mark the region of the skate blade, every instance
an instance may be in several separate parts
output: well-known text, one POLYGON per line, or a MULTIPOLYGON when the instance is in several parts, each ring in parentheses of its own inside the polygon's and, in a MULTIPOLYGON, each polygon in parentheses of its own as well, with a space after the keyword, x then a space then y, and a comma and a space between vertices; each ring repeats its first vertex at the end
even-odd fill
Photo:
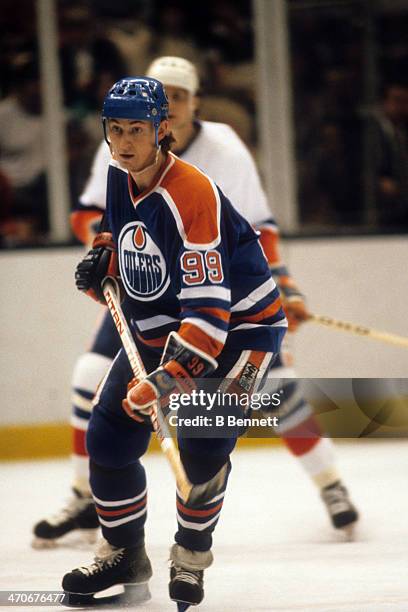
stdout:
POLYGON ((81 542, 92 545, 96 544, 99 534, 99 528, 95 528, 97 529, 82 529, 77 531, 76 533, 80 538, 81 542))
POLYGON ((37 550, 48 549, 56 548, 57 546, 57 541, 54 539, 45 539, 36 537, 35 536, 31 542, 31 546, 32 548, 37 550))
POLYGON ((99 533, 99 529, 84 529, 82 530, 76 530, 58 538, 50 539, 40 538, 35 535, 30 545, 32 548, 38 550, 51 549, 61 547, 80 549, 84 548, 85 549, 96 544, 99 533))
POLYGON ((96 598, 92 595, 87 595, 70 593, 66 593, 66 595, 61 603, 63 606, 68 607, 78 608, 93 607, 98 608, 104 606, 113 606, 121 604, 121 595, 110 596, 104 597, 96 598))
POLYGON ((65 606, 81 608, 85 607, 116 606, 123 606, 138 605, 151 599, 151 595, 147 583, 137 583, 139 584, 120 585, 116 585, 95 594, 79 594, 66 592, 64 599, 61 603, 65 606))
POLYGON ((193 603, 185 601, 175 600, 177 599, 172 599, 177 605, 177 612, 185 612, 191 606, 195 607, 196 606, 200 604, 196 603, 193 603))
POLYGON ((143 583, 131 584, 125 585, 125 592, 123 596, 122 595, 122 600, 125 605, 137 605, 141 603, 145 602, 151 599, 151 594, 148 586, 148 582, 143 583))

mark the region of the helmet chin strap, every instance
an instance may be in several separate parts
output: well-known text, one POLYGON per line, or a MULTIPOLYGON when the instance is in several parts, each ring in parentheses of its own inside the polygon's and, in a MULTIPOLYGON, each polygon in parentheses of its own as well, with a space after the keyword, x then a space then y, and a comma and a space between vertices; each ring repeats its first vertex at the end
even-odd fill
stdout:
POLYGON ((160 152, 161 152, 161 145, 158 145, 156 152, 154 161, 150 164, 141 170, 137 172, 132 172, 132 176, 134 177, 138 177, 147 171, 152 168, 157 164, 160 152))

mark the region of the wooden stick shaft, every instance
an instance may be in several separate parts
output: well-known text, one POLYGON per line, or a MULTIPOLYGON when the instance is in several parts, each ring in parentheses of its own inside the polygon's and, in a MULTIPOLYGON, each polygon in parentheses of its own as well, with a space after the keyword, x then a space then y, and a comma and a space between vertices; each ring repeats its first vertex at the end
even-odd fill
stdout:
MULTIPOLYGON (((103 285, 103 291, 107 305, 121 339, 125 351, 129 360, 134 376, 141 380, 146 376, 146 372, 127 322, 124 316, 112 282, 107 279, 103 285)), ((192 487, 187 477, 178 452, 168 429, 165 419, 159 406, 156 403, 153 407, 151 419, 153 427, 161 447, 174 474, 179 492, 184 501, 188 500, 192 487)))
POLYGON ((401 346, 408 348, 408 337, 401 336, 377 330, 340 320, 334 319, 325 315, 311 314, 309 320, 312 322, 359 336, 364 336, 379 341, 390 344, 401 346))

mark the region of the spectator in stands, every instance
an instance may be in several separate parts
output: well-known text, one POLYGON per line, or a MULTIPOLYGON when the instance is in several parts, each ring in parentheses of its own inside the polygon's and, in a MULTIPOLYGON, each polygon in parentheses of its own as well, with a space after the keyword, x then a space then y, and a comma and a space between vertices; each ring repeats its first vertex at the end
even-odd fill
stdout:
POLYGON ((374 150, 376 175, 377 216, 380 227, 385 227, 397 229, 408 228, 408 93, 408 83, 394 81, 387 84, 384 88, 380 105, 373 114, 373 124, 375 144, 374 150))
POLYGON ((45 172, 46 164, 44 156, 43 135, 43 120, 41 113, 40 83, 36 63, 33 61, 14 69, 10 95, 0 101, 0 171, 2 175, 2 192, 7 195, 6 199, 8 211, 3 213, 4 199, 2 203, 2 212, 3 222, 1 227, 2 241, 8 244, 34 242, 48 231, 48 211, 45 172))
MULTIPOLYGON (((47 239, 49 228, 49 210, 46 175, 47 168, 46 145, 43 137, 46 126, 42 112, 40 79, 36 62, 33 60, 28 63, 13 69, 10 94, 0 102, 0 247, 40 244, 47 239)), ((76 202, 90 167, 93 153, 92 142, 84 124, 66 114, 67 159, 71 200, 76 202)))
POLYGON ((156 56, 174 56, 183 57, 194 63, 198 68, 201 78, 202 76, 203 66, 202 55, 197 46, 193 35, 195 15, 195 3, 191 4, 190 0, 156 0, 155 5, 155 10, 150 21, 151 33, 150 43, 146 60, 150 63, 156 56))
POLYGON ((361 187, 361 146, 352 146, 351 143, 358 138, 359 131, 357 124, 348 132, 346 126, 333 119, 327 118, 321 125, 318 135, 318 146, 313 150, 309 159, 311 171, 315 174, 316 185, 321 197, 318 201, 327 203, 320 210, 320 221, 329 226, 335 225, 346 226, 357 225, 361 223, 362 210, 361 187))
POLYGON ((95 99, 94 82, 101 72, 109 72, 110 76, 114 81, 126 75, 127 71, 126 63, 117 47, 107 36, 104 31, 98 31, 91 10, 82 4, 74 4, 70 2, 62 5, 60 15, 60 56, 65 105, 70 109, 74 109, 79 116, 84 116, 90 110, 99 109, 99 101, 95 99))

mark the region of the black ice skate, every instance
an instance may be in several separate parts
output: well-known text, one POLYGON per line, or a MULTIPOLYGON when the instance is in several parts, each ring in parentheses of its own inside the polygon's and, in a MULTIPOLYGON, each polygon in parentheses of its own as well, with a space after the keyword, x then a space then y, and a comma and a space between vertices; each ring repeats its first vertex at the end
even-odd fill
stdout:
POLYGON ((37 523, 33 528, 34 538, 32 545, 35 548, 49 548, 57 545, 57 540, 70 533, 77 531, 82 541, 87 543, 94 544, 98 533, 99 523, 93 500, 91 496, 84 496, 79 491, 74 488, 72 497, 68 501, 66 506, 61 511, 54 515, 37 523))
POLYGON ((211 551, 201 552, 188 550, 176 544, 171 548, 170 557, 171 562, 170 571, 169 594, 172 600, 177 602, 178 612, 184 612, 191 605, 198 605, 204 599, 203 570, 210 566, 213 559, 211 551))
POLYGON ((94 563, 88 566, 75 569, 65 575, 62 582, 62 587, 67 596, 64 600, 64 605, 77 607, 116 603, 123 605, 139 604, 151 598, 148 586, 148 581, 152 575, 152 569, 143 544, 133 548, 118 548, 110 545, 107 541, 103 540, 97 551, 94 563))
POLYGON ((321 494, 322 499, 325 504, 334 528, 346 531, 350 536, 358 519, 358 513, 351 501, 347 490, 341 482, 338 481, 333 484, 323 488, 321 494))

